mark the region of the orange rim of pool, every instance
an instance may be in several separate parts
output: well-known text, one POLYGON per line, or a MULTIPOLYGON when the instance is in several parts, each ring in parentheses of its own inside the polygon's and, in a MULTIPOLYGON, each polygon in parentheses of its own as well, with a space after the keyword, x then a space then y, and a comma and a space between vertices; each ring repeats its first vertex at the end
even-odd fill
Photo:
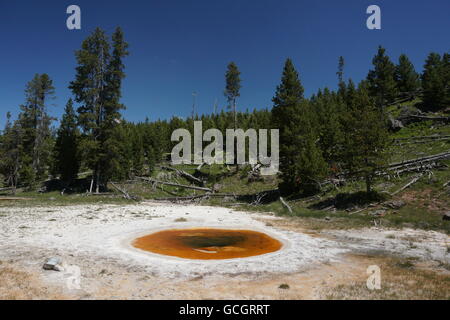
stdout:
POLYGON ((160 231, 135 239, 132 244, 136 248, 158 254, 188 259, 200 259, 205 260, 226 259, 250 257, 269 253, 277 251, 282 247, 282 243, 278 240, 271 237, 264 233, 250 230, 225 229, 211 228, 194 228, 190 229, 172 229, 160 231))

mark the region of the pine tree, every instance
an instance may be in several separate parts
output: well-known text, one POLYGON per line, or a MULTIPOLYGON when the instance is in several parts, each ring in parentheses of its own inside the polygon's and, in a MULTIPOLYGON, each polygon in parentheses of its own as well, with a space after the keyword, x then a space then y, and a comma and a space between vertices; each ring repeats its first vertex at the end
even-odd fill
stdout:
POLYGON ((130 129, 125 122, 121 122, 119 125, 113 127, 113 128, 109 133, 109 138, 104 143, 106 155, 110 157, 110 161, 108 162, 108 166, 104 166, 102 169, 104 176, 108 176, 108 178, 113 178, 119 180, 123 180, 131 178, 133 153, 132 144, 133 143, 130 129))
POLYGON ((397 93, 397 88, 395 80, 395 66, 388 57, 385 53, 385 49, 379 46, 378 51, 372 61, 374 69, 369 71, 367 78, 369 85, 369 92, 372 97, 374 97, 376 103, 379 108, 383 108, 389 103, 394 101, 396 97, 397 93))
POLYGON ((445 52, 442 58, 442 70, 444 85, 445 91, 443 97, 443 105, 448 107, 449 105, 450 107, 450 54, 445 52))
POLYGON ((396 67, 395 78, 397 84, 397 88, 399 92, 402 96, 408 96, 412 98, 414 97, 420 85, 419 80, 419 75, 415 70, 413 65, 405 54, 401 54, 399 58, 399 63, 396 67))
POLYGON ((345 63, 344 59, 341 55, 339 58, 338 66, 338 70, 336 73, 338 77, 338 90, 340 94, 343 94, 345 91, 344 71, 344 67, 345 63))
POLYGON ((371 192, 376 169, 382 167, 386 162, 386 156, 385 151, 388 141, 388 136, 384 114, 373 102, 368 93, 367 83, 363 82, 355 89, 352 81, 348 86, 347 107, 344 119, 344 125, 346 129, 344 132, 344 144, 342 160, 344 167, 350 172, 364 177, 366 184, 366 189, 367 193, 371 192))
POLYGON ((274 106, 272 112, 274 127, 279 129, 280 137, 280 165, 281 177, 283 181, 280 185, 280 190, 285 193, 304 191, 309 192, 317 186, 317 179, 321 177, 325 171, 325 163, 318 147, 316 143, 318 139, 314 124, 313 114, 310 105, 303 97, 304 90, 302 86, 297 73, 291 59, 287 59, 284 68, 282 76, 281 83, 277 88, 276 93, 273 99, 274 106))
POLYGON ((34 78, 27 84, 25 92, 26 98, 25 104, 21 106, 21 113, 19 116, 20 126, 23 131, 23 148, 24 152, 21 179, 22 183, 28 184, 31 189, 37 181, 45 178, 50 165, 52 145, 53 144, 50 126, 52 119, 47 113, 48 103, 54 96, 54 89, 52 81, 47 74, 36 74, 34 78))
POLYGON ((324 159, 331 167, 338 161, 341 151, 343 139, 343 131, 341 118, 342 114, 345 109, 342 99, 338 94, 332 93, 326 87, 322 95, 319 90, 319 94, 313 99, 311 99, 312 106, 318 118, 319 140, 319 144, 321 148, 324 159))
POLYGON ((78 64, 76 78, 69 86, 75 96, 77 102, 82 104, 78 109, 78 115, 79 123, 83 131, 83 138, 81 147, 87 166, 93 170, 93 177, 97 193, 101 185, 105 186, 110 177, 115 155, 107 147, 113 145, 115 141, 107 141, 118 136, 112 134, 121 120, 120 110, 125 108, 119 101, 121 96, 121 82, 125 75, 123 71, 124 67, 122 59, 128 54, 127 45, 123 38, 123 34, 120 28, 117 28, 112 37, 112 54, 111 45, 104 31, 98 28, 88 38, 83 41, 81 49, 75 53, 78 64))
POLYGON ((241 82, 240 76, 240 72, 237 66, 234 62, 228 63, 226 75, 225 73, 226 87, 224 93, 227 99, 229 106, 233 111, 234 125, 234 129, 238 128, 237 127, 236 110, 236 99, 240 96, 241 82))
POLYGON ((13 125, 11 122, 11 115, 8 111, 6 124, 0 142, 0 174, 2 174, 5 180, 4 181, 8 186, 12 188, 14 194, 19 182, 19 173, 22 163, 23 146, 22 141, 23 136, 19 121, 15 121, 13 125))
POLYGON ((108 168, 113 168, 114 158, 120 156, 120 153, 114 154, 111 149, 106 146, 117 144, 127 151, 131 146, 130 142, 121 140, 121 136, 126 139, 132 135, 127 129, 126 122, 122 120, 120 111, 127 107, 120 103, 122 80, 125 78, 123 58, 129 54, 128 49, 128 43, 125 42, 123 32, 119 26, 112 35, 112 54, 108 65, 106 94, 104 118, 103 124, 101 129, 105 140, 103 148, 104 157, 101 162, 101 167, 105 168, 103 178, 105 184, 108 179, 114 175, 113 171, 108 168), (121 127, 123 124, 124 136, 117 133, 116 127, 121 127))
MULTIPOLYGON (((446 106, 446 99, 448 102, 448 81, 446 85, 445 64, 438 53, 430 53, 428 56, 424 66, 424 70, 422 76, 423 97, 423 101, 426 108, 434 111, 442 109, 446 106)), ((448 67, 448 54, 447 57, 447 65, 448 67)))
POLYGON ((79 153, 78 148, 80 134, 77 125, 77 118, 73 107, 73 103, 72 99, 69 99, 66 105, 64 114, 57 132, 57 136, 54 149, 55 167, 55 173, 60 175, 60 179, 69 185, 77 176, 80 165, 79 153))

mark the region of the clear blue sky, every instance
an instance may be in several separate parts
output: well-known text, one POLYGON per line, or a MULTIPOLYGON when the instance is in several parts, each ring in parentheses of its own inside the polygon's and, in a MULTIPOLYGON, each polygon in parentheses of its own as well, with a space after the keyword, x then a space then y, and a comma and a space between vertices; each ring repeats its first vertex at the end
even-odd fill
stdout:
POLYGON ((17 115, 20 104, 24 102, 24 86, 37 73, 48 73, 55 81, 57 99, 49 112, 59 118, 71 92, 66 88, 74 76, 76 63, 73 52, 79 48, 82 40, 98 25, 110 34, 116 26, 122 26, 132 54, 125 60, 127 77, 123 85, 123 102, 128 107, 123 116, 130 121, 143 121, 147 115, 150 119, 169 118, 173 115, 187 117, 191 111, 193 90, 198 92, 198 113, 211 113, 216 97, 221 108, 226 104, 223 95, 225 69, 228 62, 235 61, 242 72, 242 88, 238 106, 239 110, 271 107, 271 99, 279 82, 284 60, 288 57, 292 58, 299 72, 307 96, 326 86, 335 89, 337 61, 341 54, 346 60, 345 75, 358 81, 365 77, 378 44, 382 44, 395 62, 401 53, 406 53, 419 71, 429 51, 448 52, 450 48, 450 0, 444 0, 338 0, 288 0, 156 0, 140 1, 72 0, 0 1, 0 31, 2 47, 0 51, 0 127, 4 125, 7 110, 17 115), (82 12, 82 30, 72 32, 66 28, 66 7, 71 4, 80 5, 82 12), (371 4, 380 5, 382 13, 382 30, 367 30, 366 25, 366 8, 371 4))

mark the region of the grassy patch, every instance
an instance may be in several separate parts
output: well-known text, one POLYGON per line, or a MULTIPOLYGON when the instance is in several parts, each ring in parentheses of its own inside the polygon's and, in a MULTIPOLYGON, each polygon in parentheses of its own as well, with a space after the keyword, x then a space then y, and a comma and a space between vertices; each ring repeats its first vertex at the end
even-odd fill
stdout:
POLYGON ((130 200, 127 200, 118 195, 98 196, 89 196, 85 194, 68 194, 62 195, 58 192, 37 193, 35 192, 25 192, 20 194, 20 197, 26 197, 26 200, 0 200, 0 207, 17 207, 60 206, 84 204, 123 204, 136 203, 130 200))
POLYGON ((408 226, 414 228, 418 228, 428 230, 434 230, 443 231, 450 235, 450 223, 443 220, 441 215, 435 212, 430 211, 425 208, 423 208, 409 204, 401 209, 395 214, 389 214, 383 217, 390 226, 397 227, 401 227, 408 226))

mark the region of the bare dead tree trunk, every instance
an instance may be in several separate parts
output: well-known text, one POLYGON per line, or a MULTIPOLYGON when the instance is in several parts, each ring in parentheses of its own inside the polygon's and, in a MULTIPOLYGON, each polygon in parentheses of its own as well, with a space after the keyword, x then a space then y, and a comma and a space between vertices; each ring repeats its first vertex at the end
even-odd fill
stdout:
POLYGON ((99 193, 100 177, 100 172, 98 168, 98 164, 97 166, 96 173, 96 193, 99 193))
POLYGON ((92 176, 90 186, 89 193, 92 193, 94 178, 94 176, 92 176))
POLYGON ((283 197, 280 196, 280 201, 284 207, 286 207, 291 214, 292 214, 292 209, 289 205, 283 198, 283 197))

